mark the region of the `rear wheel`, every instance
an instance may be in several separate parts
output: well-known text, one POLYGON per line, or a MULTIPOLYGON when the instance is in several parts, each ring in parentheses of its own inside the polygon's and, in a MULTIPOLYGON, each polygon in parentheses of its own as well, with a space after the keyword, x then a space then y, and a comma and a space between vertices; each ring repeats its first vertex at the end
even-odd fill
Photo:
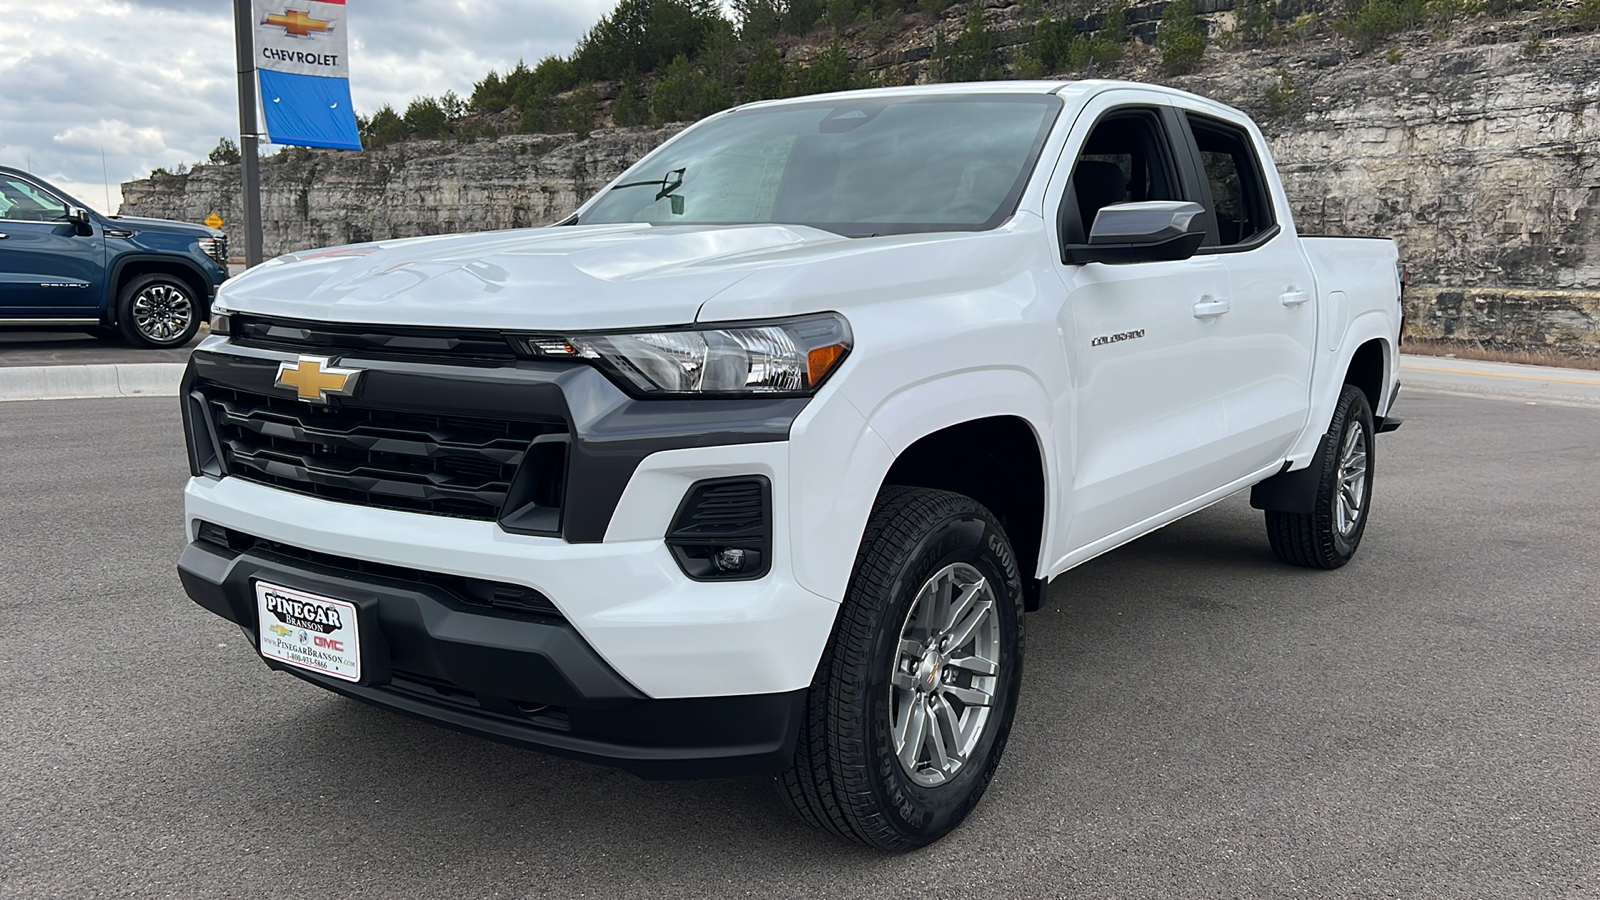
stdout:
POLYGON ((1329 430, 1320 445, 1313 465, 1321 468, 1314 508, 1310 513, 1266 512, 1266 522, 1270 545, 1278 559, 1294 565, 1326 569, 1338 568, 1350 560, 1359 546, 1367 523, 1372 491, 1374 470, 1373 438, 1375 433, 1373 414, 1364 392, 1352 385, 1344 385, 1329 430))
POLYGON ((183 346, 195 336, 200 326, 200 303, 192 287, 175 276, 157 273, 135 277, 129 281, 119 294, 118 321, 122 333, 134 345, 149 348, 165 349, 183 346))
POLYGON ((890 487, 877 500, 831 640, 814 680, 794 764, 779 780, 784 795, 806 821, 842 837, 885 850, 907 850, 933 842, 959 825, 980 799, 1000 760, 1012 722, 1023 659, 1021 581, 1009 542, 994 516, 978 502, 961 495, 926 489, 890 487))

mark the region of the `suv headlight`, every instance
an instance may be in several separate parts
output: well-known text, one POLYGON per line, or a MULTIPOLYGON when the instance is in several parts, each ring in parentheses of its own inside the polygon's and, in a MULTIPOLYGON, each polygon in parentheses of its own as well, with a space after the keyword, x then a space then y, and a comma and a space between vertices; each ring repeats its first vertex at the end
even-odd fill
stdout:
POLYGON ((226 237, 207 237, 197 238, 197 243, 202 252, 226 268, 228 261, 228 249, 226 237))
POLYGON ((658 395, 695 395, 808 394, 814 392, 847 355, 853 343, 847 320, 837 314, 829 313, 784 320, 629 332, 521 336, 516 338, 529 355, 551 358, 581 358, 596 362, 639 393, 658 395))

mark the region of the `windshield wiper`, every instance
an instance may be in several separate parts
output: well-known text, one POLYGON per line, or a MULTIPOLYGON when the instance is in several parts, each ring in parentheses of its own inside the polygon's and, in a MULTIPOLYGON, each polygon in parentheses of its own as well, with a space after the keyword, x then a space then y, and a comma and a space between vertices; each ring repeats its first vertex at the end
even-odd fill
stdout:
POLYGON ((663 199, 669 199, 672 213, 676 215, 682 215, 684 211, 684 197, 675 192, 683 186, 686 168, 680 168, 669 172, 660 180, 625 183, 614 186, 611 190, 617 190, 625 188, 654 186, 659 188, 653 202, 658 202, 663 199))

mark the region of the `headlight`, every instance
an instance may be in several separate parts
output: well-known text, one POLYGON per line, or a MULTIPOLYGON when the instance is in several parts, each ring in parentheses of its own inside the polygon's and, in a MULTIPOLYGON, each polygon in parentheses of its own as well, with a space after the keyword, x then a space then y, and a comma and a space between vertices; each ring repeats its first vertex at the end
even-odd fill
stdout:
POLYGON ((228 265, 228 249, 226 237, 208 237, 197 238, 198 245, 203 252, 224 267, 228 265))
POLYGON ((853 343, 847 321, 841 316, 830 313, 792 319, 701 328, 665 329, 638 332, 525 336, 518 338, 526 353, 542 357, 590 359, 610 371, 639 392, 658 395, 709 394, 794 394, 814 392, 847 355, 853 343))

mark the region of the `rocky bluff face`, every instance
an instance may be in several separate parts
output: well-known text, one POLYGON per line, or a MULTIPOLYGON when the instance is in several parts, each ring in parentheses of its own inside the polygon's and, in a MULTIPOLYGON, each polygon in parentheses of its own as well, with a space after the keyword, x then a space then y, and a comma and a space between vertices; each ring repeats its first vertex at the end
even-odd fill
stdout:
MULTIPOLYGON (((1572 34, 1545 38, 1535 55, 1527 53, 1523 33, 1507 23, 1481 22, 1443 37, 1411 35, 1398 55, 1375 51, 1360 56, 1331 40, 1251 50, 1210 50, 1202 72, 1171 79, 1158 74, 1154 52, 1133 44, 1126 60, 1095 75, 1167 82, 1244 109, 1258 118, 1271 146, 1303 233, 1381 234, 1397 238, 1413 279, 1408 301, 1414 334, 1498 341, 1600 355, 1600 67, 1600 34, 1572 34), (1269 103, 1266 92, 1288 73, 1293 102, 1269 103)), ((361 154, 288 150, 263 163, 266 251, 270 254, 371 239, 534 226, 555 222, 635 160, 682 128, 600 129, 587 137, 518 135, 477 142, 415 141, 361 154)), ((162 176, 123 185, 124 213, 197 221, 216 211, 231 225, 240 219, 237 166, 200 166, 187 176, 162 176)), ((902 50, 858 59, 893 84, 926 77, 918 52, 902 50)), ((1013 6, 999 17, 1021 15, 1013 6)))

